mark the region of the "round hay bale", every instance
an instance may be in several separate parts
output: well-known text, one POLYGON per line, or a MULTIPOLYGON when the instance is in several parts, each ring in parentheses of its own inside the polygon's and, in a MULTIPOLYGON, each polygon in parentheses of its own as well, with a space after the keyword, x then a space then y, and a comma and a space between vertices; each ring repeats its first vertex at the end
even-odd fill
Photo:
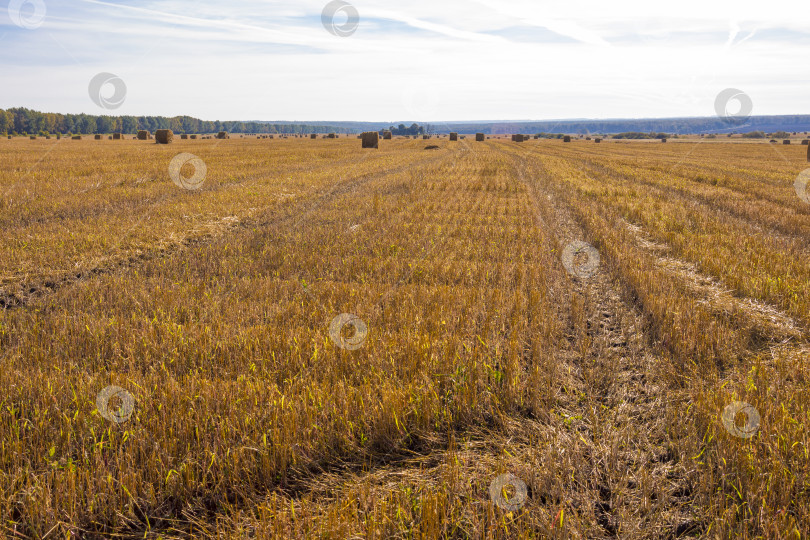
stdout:
POLYGON ((456 132, 451 132, 449 135, 449 140, 452 141, 458 141, 458 133, 456 132))
POLYGON ((384 140, 388 140, 392 139, 392 132, 388 130, 385 130, 383 133, 383 138, 384 140))
POLYGON ((791 143, 791 141, 789 140, 783 140, 783 144, 786 145, 790 145, 791 143))
POLYGON ((137 134, 137 139, 140 140, 148 140, 150 136, 150 133, 146 130, 139 130, 137 134))
POLYGON ((362 137, 362 148, 369 148, 378 149, 379 143, 379 133, 375 131, 373 132, 364 132, 361 137, 362 137))
POLYGON ((33 135, 31 137, 30 135, 30 140, 36 140, 37 138, 37 136, 33 135))
POLYGON ((188 139, 188 135, 186 134, 181 134, 180 136, 181 140, 186 140, 188 139))
POLYGON ((218 139, 225 139, 229 138, 229 136, 227 132, 225 131, 219 131, 216 137, 218 139))
POLYGON ((94 137, 95 140, 101 140, 102 136, 100 134, 96 134, 94 137))
POLYGON ((563 142, 568 143, 572 142, 571 141, 571 137, 567 135, 565 135, 563 139, 563 142))
POLYGON ((173 134, 172 130, 166 129, 160 129, 155 131, 155 139, 157 144, 169 144, 173 142, 173 134))
POLYGON ((114 133, 112 137, 114 141, 115 140, 120 140, 123 138, 122 133, 114 133))
POLYGON ((80 135, 74 135, 76 136, 72 136, 72 140, 82 140, 82 136, 80 135))
POLYGON ((485 141, 485 137, 484 133, 476 133, 476 142, 481 142, 485 141))

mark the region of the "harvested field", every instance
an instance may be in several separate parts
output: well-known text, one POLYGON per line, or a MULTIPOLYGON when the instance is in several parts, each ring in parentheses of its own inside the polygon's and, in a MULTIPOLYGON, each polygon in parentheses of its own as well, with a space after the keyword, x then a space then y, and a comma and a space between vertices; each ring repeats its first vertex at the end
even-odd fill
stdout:
POLYGON ((170 145, 54 140, 34 143, 23 137, 0 143, 0 322, 0 441, 0 529, 6 537, 52 537, 555 538, 801 537, 810 518, 807 424, 810 420, 810 205, 799 194, 809 152, 803 146, 690 141, 562 144, 558 140, 488 139, 474 144, 437 137, 428 153, 422 140, 395 138, 367 153, 354 137, 333 140, 298 137, 272 145, 258 138, 176 139, 170 145), (182 189, 189 177, 199 181, 199 189, 182 189), (744 401, 757 415, 737 414, 744 401))

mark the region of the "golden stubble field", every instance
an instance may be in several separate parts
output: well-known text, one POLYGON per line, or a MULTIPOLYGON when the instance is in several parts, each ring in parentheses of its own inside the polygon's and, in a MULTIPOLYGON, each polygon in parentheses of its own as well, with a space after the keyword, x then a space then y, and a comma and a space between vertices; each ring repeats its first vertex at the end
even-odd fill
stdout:
POLYGON ((810 522, 810 462, 808 455, 810 284, 810 208, 793 185, 807 165, 804 146, 685 141, 668 144, 490 140, 478 143, 461 141, 383 140, 379 150, 362 150, 358 140, 246 139, 179 141, 165 147, 144 141, 0 141, 0 528, 8 538, 310 538, 678 538, 804 538, 810 522), (171 160, 184 151, 200 158, 206 170, 200 190, 181 189, 170 179, 171 160))

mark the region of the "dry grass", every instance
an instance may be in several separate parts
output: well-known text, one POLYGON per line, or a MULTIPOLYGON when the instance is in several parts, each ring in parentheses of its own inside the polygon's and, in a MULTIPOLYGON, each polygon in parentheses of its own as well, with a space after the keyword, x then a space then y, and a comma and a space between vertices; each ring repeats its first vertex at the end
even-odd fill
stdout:
POLYGON ((552 140, 513 145, 502 139, 474 145, 437 140, 438 151, 424 153, 422 141, 396 138, 374 153, 363 152, 355 140, 281 140, 274 144, 250 138, 152 145, 7 141, 0 144, 0 208, 2 285, 0 403, 0 508, 6 537, 73 537, 584 538, 766 537, 799 538, 810 517, 807 490, 808 359, 810 210, 793 192, 793 179, 805 166, 803 147, 731 144, 642 144, 562 145, 552 140), (204 160, 208 174, 200 191, 183 191, 169 179, 168 163, 182 151, 204 160), (754 404, 762 418, 754 438, 734 438, 720 420, 723 409, 736 399, 754 404), (574 239, 595 245, 602 261, 593 277, 579 278, 567 273, 560 255, 574 239), (95 397, 111 383, 129 391, 136 402, 131 418, 119 424, 101 417, 95 397), (512 513, 494 504, 489 491, 492 481, 507 471, 527 484, 527 499, 512 513), (340 349, 328 326, 341 312, 357 315, 368 327, 368 336, 357 350, 340 349))

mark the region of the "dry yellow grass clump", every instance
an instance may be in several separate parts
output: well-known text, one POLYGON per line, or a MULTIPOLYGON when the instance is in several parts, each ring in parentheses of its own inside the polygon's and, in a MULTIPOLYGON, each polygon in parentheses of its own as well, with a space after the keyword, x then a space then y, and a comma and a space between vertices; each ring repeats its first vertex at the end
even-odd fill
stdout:
POLYGON ((807 447, 810 303, 810 208, 793 182, 806 165, 803 147, 714 143, 564 145, 543 139, 516 146, 503 139, 476 144, 436 140, 437 151, 426 152, 421 140, 393 139, 370 154, 354 138, 281 140, 235 139, 176 140, 170 145, 6 141, 0 147, 0 251, 0 359, 0 512, 7 537, 552 538, 802 537, 809 519, 807 447))

